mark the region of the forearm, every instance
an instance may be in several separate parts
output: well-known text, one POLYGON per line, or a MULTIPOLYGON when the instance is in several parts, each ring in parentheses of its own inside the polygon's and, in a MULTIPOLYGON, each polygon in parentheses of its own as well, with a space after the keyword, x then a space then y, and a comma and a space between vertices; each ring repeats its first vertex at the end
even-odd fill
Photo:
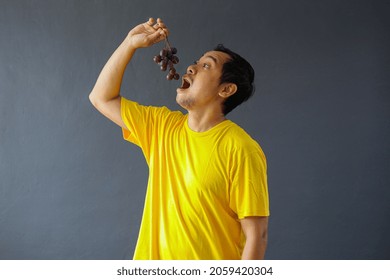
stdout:
POLYGON ((93 89, 90 94, 89 97, 92 103, 104 102, 109 101, 119 96, 122 80, 126 67, 130 61, 136 50, 129 42, 127 37, 115 51, 105 65, 102 70, 93 89))
POLYGON ((242 260, 260 260, 264 259, 266 249, 267 245, 267 240, 262 238, 253 238, 251 239, 247 239, 245 245, 242 256, 242 260))

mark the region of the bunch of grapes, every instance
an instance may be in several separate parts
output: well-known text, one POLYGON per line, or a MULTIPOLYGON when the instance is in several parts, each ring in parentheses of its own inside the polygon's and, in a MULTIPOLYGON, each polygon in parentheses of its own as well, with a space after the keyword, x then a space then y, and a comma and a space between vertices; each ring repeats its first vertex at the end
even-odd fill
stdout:
POLYGON ((174 65, 178 63, 180 59, 175 55, 177 54, 177 50, 175 47, 171 47, 169 43, 167 36, 165 39, 165 47, 161 50, 159 55, 154 56, 153 60, 158 64, 160 65, 160 69, 165 72, 168 68, 170 70, 169 71, 166 77, 168 81, 173 79, 177 80, 181 77, 180 76, 176 71, 174 65))

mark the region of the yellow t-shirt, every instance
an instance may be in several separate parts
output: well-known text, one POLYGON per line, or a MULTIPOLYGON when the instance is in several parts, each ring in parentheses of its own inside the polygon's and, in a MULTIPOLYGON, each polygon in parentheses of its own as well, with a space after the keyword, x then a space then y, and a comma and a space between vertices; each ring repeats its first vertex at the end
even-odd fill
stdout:
POLYGON ((121 116, 128 130, 123 129, 123 137, 141 148, 150 169, 142 222, 133 259, 174 259, 178 260, 193 259, 240 259, 245 241, 239 220, 247 216, 269 216, 269 211, 266 166, 266 159, 259 145, 242 128, 227 119, 206 132, 194 132, 188 127, 187 116, 179 112, 173 112, 165 107, 142 106, 135 102, 121 98, 121 116))

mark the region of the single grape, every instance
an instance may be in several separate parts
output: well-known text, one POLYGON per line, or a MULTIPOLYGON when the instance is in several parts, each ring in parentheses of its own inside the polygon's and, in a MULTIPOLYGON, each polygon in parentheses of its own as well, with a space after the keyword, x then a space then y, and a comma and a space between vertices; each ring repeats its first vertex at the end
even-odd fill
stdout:
POLYGON ((179 58, 177 56, 173 56, 171 60, 173 63, 173 64, 177 64, 179 62, 179 58))
POLYGON ((156 55, 158 56, 154 56, 153 60, 157 63, 161 62, 162 58, 160 55, 156 55))
POLYGON ((166 50, 165 48, 160 51, 160 56, 162 57, 166 57, 167 55, 167 48, 166 50))
POLYGON ((161 63, 161 67, 162 66, 165 68, 167 68, 169 60, 165 58, 164 58, 161 63))

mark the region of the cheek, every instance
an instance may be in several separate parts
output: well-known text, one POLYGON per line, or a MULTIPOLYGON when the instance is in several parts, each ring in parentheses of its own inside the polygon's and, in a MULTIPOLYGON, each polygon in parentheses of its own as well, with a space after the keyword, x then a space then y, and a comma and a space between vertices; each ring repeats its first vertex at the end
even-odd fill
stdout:
POLYGON ((214 92, 216 91, 218 87, 218 83, 215 80, 211 79, 202 79, 204 80, 199 80, 194 83, 192 89, 195 91, 203 93, 210 92, 214 92))

